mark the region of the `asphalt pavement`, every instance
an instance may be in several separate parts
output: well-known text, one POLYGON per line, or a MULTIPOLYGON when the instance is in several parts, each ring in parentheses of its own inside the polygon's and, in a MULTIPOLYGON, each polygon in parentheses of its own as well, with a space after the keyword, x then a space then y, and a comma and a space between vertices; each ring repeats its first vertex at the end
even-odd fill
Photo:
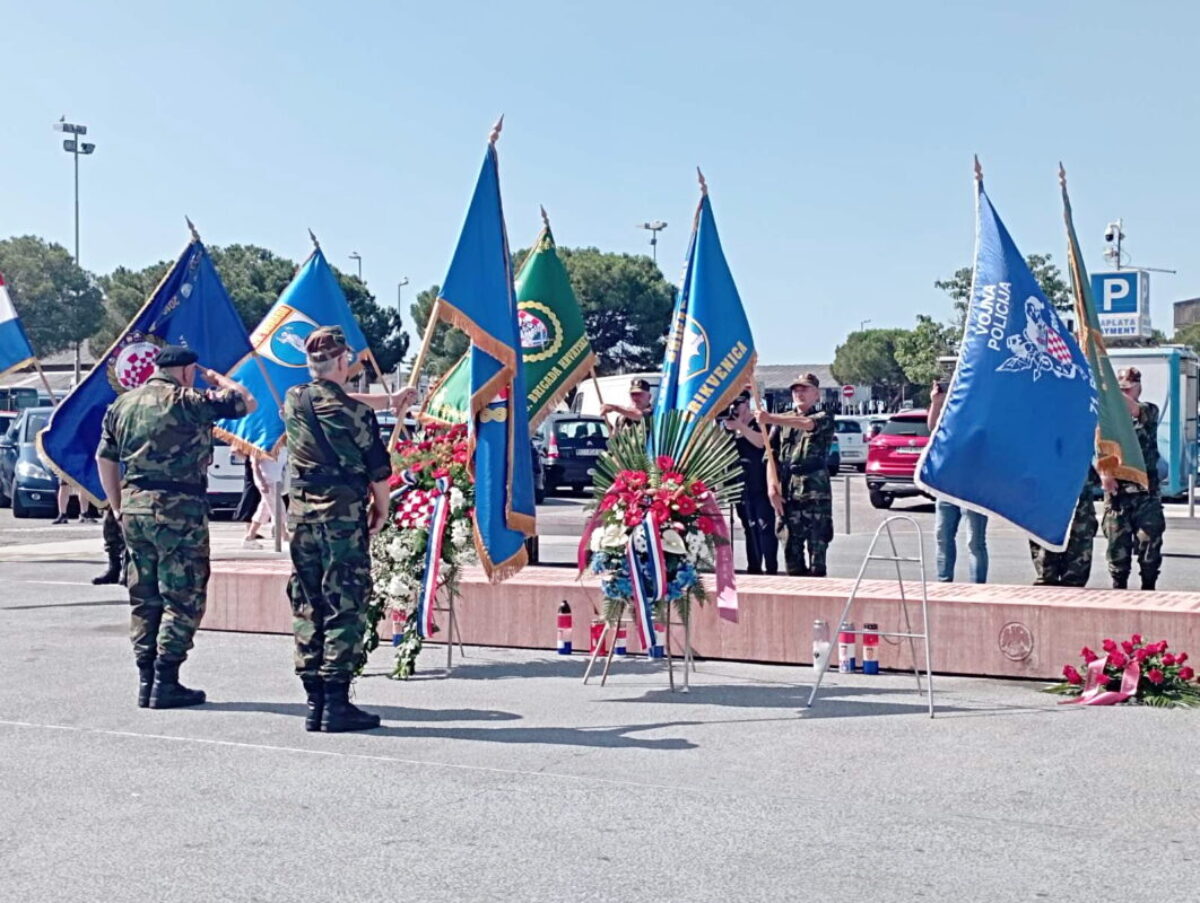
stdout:
POLYGON ((832 675, 813 709, 806 708, 809 669, 700 662, 690 694, 670 693, 660 664, 619 662, 607 687, 582 684, 583 656, 474 648, 447 679, 436 648, 422 658, 417 678, 402 684, 386 679, 391 649, 378 649, 356 691, 358 703, 383 715, 383 729, 356 735, 306 734, 288 637, 201 632, 183 677, 208 691, 210 704, 183 711, 138 710, 123 591, 90 585, 91 564, 48 559, 0 563, 0 662, 0 901, 336 901, 785 900, 974 901, 1079 900, 1102 894, 1126 901, 1193 900, 1200 877, 1196 839, 1198 714, 1138 708, 1084 709, 1061 705, 1029 683, 935 677, 937 717, 930 720, 910 675, 832 675))

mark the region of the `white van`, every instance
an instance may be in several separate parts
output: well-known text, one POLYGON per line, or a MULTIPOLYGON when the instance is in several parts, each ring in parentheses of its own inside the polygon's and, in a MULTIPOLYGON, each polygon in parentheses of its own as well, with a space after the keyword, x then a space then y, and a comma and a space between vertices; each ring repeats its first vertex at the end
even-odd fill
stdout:
POLYGON ((651 402, 655 404, 663 375, 659 372, 644 372, 614 375, 599 377, 595 380, 587 378, 579 384, 571 408, 574 413, 599 416, 602 403, 616 404, 626 406, 630 405, 629 388, 633 379, 645 379, 651 386, 651 402))
POLYGON ((866 470, 868 443, 868 423, 871 418, 865 416, 839 415, 835 417, 836 433, 840 449, 840 460, 843 465, 848 465, 861 472, 866 470))

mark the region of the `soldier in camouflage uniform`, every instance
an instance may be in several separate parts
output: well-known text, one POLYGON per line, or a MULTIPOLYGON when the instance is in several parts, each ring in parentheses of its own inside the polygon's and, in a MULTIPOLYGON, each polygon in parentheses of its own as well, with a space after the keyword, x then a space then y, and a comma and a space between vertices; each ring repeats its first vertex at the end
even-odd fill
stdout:
POLYGON ((819 381, 813 373, 806 373, 795 380, 791 387, 795 413, 771 414, 761 410, 758 415, 758 423, 778 427, 772 432, 771 441, 777 468, 777 480, 770 480, 772 501, 783 512, 778 531, 785 534, 785 562, 788 575, 826 577, 826 552, 833 535, 831 482, 827 459, 835 436, 835 419, 819 405, 819 381))
POLYGON ((1085 587, 1090 579, 1094 541, 1098 525, 1095 510, 1096 490, 1101 483, 1095 469, 1089 468, 1089 472, 1075 509, 1066 548, 1063 552, 1053 552, 1031 540, 1030 547, 1035 573, 1034 585, 1085 587))
POLYGON ((291 553, 294 566, 288 589, 294 617, 295 667, 307 694, 306 730, 338 732, 378 728, 381 719, 349 703, 349 687, 364 652, 367 608, 371 591, 369 535, 377 532, 388 517, 390 461, 372 408, 348 395, 343 388, 350 371, 349 350, 340 327, 323 327, 313 331, 305 343, 311 382, 288 390, 283 410, 290 456, 289 526, 292 530, 291 553))
POLYGON ((255 401, 242 386, 210 370, 203 371, 204 380, 217 388, 205 391, 194 389, 197 355, 188 348, 168 345, 160 350, 154 374, 143 385, 124 394, 113 403, 105 417, 97 459, 100 477, 114 518, 122 527, 129 557, 128 585, 131 605, 131 637, 140 676, 138 706, 168 709, 204 703, 205 693, 182 686, 177 677, 204 612, 209 571, 208 504, 206 494, 206 474, 212 455, 212 425, 219 418, 240 418, 255 409, 255 401))
POLYGON ((1106 484, 1103 526, 1108 542, 1107 558, 1113 589, 1127 589, 1134 554, 1138 558, 1142 590, 1155 590, 1162 561, 1162 544, 1165 525, 1158 472, 1159 452, 1157 441, 1159 410, 1153 403, 1140 401, 1142 387, 1140 371, 1134 366, 1119 371, 1118 379, 1127 401, 1144 459, 1148 481, 1148 489, 1132 481, 1115 480, 1106 484))

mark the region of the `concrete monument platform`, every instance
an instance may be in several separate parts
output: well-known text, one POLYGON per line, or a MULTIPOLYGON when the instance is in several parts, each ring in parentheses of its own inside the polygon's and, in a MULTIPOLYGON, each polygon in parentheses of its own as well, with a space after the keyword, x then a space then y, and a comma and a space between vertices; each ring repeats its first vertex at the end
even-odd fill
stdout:
MULTIPOLYGON (((1136 632, 1151 640, 1168 639, 1176 649, 1200 650, 1200 593, 1123 591, 1019 586, 928 583, 929 615, 935 673, 1047 679, 1059 678, 1063 663, 1076 663, 1081 646, 1097 647, 1104 636, 1122 639, 1136 632)), ((738 575, 739 610, 736 622, 722 619, 713 603, 696 611, 693 621, 693 649, 701 658, 789 664, 811 664, 811 634, 814 619, 835 622, 853 585, 852 580, 738 575)), ((555 619, 560 602, 568 601, 574 615, 574 649, 587 651, 590 621, 603 609, 598 579, 563 568, 529 567, 502 584, 490 585, 478 567, 465 570, 455 614, 465 644, 541 650, 555 647, 555 619)), ((257 633, 291 633, 291 617, 285 588, 291 567, 286 559, 214 562, 204 629, 257 633)), ((874 622, 884 631, 905 631, 896 579, 863 580, 852 617, 857 623, 874 622)), ((912 667, 907 641, 884 639, 879 646, 881 667, 900 669, 912 667)), ((906 582, 912 626, 920 627, 920 582, 906 582)), ((682 630, 672 636, 673 651, 681 651, 682 630)), ((445 613, 438 616, 443 638, 448 624, 445 613)), ((380 632, 389 639, 391 623, 384 621, 380 632)), ((630 652, 637 642, 631 630, 630 652)))

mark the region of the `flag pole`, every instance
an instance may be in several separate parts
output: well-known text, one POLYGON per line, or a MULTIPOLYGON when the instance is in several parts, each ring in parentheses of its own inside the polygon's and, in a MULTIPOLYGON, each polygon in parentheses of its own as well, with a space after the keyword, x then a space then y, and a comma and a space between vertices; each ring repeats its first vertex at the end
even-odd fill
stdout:
MULTIPOLYGON (((782 489, 779 479, 777 463, 770 439, 769 427, 764 433, 764 458, 768 464, 767 471, 768 488, 774 487, 782 498, 782 489)), ((765 411, 760 398, 760 386, 756 371, 752 371, 751 376, 754 391, 751 393, 752 407, 756 414, 765 411)), ((777 514, 782 514, 782 511, 777 510, 777 514)))
MULTIPOLYGON (((415 388, 429 352, 435 332, 440 320, 440 298, 436 298, 431 307, 421 346, 407 380, 407 386, 415 388)), ((394 447, 399 438, 402 429, 407 433, 403 425, 403 417, 397 416, 396 424, 392 433, 389 444, 389 450, 394 447)))
POLYGON ((45 373, 42 368, 39 361, 36 357, 32 363, 42 383, 49 394, 52 407, 56 407, 58 401, 45 373))

